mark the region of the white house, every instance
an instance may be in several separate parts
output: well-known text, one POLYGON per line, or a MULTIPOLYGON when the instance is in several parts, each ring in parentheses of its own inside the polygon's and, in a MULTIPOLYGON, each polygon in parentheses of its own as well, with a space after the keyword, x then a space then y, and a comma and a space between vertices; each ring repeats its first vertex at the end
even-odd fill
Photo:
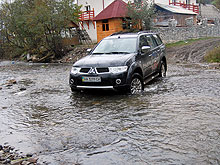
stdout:
POLYGON ((180 3, 191 4, 196 4, 196 0, 154 0, 154 3, 157 3, 169 5, 169 3, 179 3, 182 2, 180 3))

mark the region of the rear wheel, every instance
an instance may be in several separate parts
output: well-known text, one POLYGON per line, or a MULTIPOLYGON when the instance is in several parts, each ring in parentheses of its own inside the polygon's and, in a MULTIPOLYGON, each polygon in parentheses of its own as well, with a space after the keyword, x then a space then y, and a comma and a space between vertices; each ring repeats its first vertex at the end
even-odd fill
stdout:
POLYGON ((137 94, 142 92, 144 88, 142 78, 138 73, 134 73, 136 74, 133 74, 129 89, 129 93, 133 94, 137 94))
POLYGON ((159 74, 160 77, 166 77, 166 66, 164 61, 162 61, 161 64, 159 74))

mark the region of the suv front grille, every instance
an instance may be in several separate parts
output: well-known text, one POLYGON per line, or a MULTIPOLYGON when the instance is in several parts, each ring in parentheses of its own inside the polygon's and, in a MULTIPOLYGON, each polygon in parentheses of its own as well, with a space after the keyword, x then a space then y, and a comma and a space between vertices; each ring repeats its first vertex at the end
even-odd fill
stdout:
POLYGON ((109 69, 107 68, 96 68, 96 69, 98 73, 102 73, 109 72, 109 69))
MULTIPOLYGON (((108 73, 109 71, 109 69, 107 68, 96 68, 97 73, 108 73)), ((88 73, 89 72, 91 68, 81 68, 80 71, 80 73, 88 73)))
POLYGON ((84 73, 88 73, 90 69, 91 68, 82 68, 81 67, 80 72, 84 73))

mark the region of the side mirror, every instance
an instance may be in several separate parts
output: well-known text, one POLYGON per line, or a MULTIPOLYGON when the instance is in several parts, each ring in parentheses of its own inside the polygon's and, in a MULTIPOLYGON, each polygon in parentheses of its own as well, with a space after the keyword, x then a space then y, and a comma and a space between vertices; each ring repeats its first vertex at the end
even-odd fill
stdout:
POLYGON ((92 49, 88 48, 90 49, 87 49, 87 54, 89 54, 90 53, 92 49))
POLYGON ((142 53, 146 53, 150 51, 151 47, 149 46, 142 46, 141 51, 142 53))

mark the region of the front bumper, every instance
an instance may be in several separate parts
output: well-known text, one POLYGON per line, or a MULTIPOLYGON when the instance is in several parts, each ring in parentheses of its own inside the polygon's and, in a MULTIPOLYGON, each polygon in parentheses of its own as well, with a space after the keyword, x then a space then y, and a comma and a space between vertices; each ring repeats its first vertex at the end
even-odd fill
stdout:
POLYGON ((127 72, 123 72, 125 73, 115 74, 108 73, 104 74, 74 74, 70 73, 69 83, 71 88, 76 89, 99 89, 114 90, 118 90, 123 89, 128 87, 127 78, 127 72), (101 82, 84 82, 82 81, 82 77, 99 77, 101 78, 101 82))

